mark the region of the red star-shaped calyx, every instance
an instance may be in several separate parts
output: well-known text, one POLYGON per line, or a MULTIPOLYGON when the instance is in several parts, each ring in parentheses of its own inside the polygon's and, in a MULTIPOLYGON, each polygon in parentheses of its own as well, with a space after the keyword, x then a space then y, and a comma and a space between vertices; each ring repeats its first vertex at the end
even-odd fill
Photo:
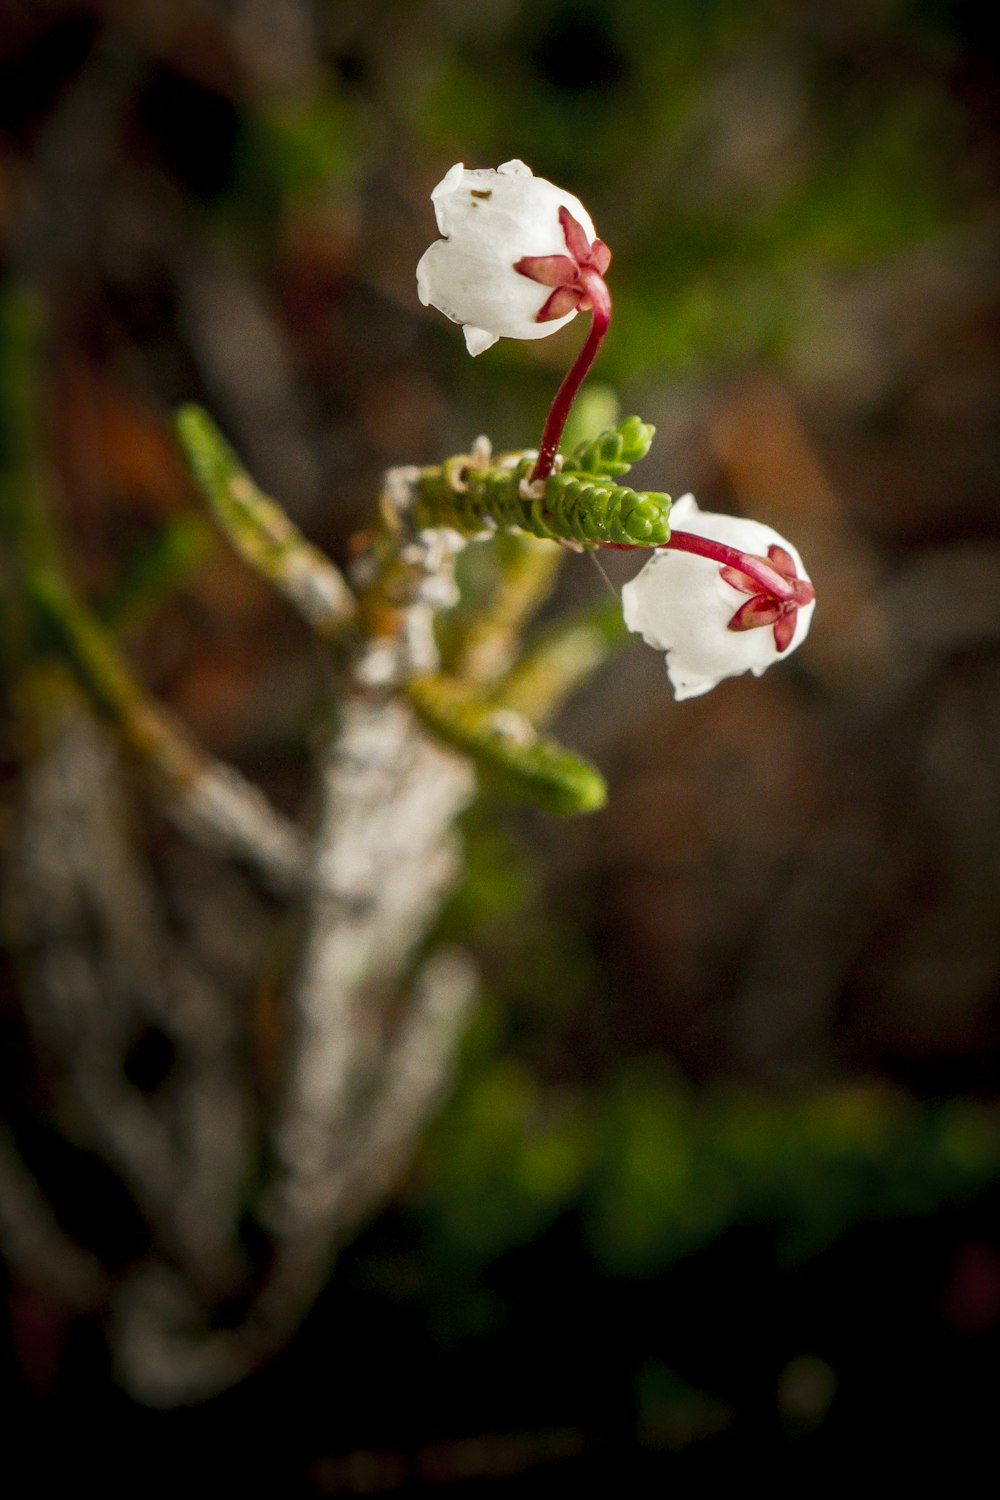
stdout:
POLYGON ((815 590, 811 582, 798 578, 794 560, 785 549, 777 545, 770 545, 766 559, 748 557, 746 562, 754 568, 752 572, 736 566, 723 566, 720 571, 723 579, 739 591, 752 596, 738 609, 729 622, 728 629, 742 631, 764 626, 773 626, 775 645, 779 654, 787 649, 795 634, 797 609, 815 599, 815 590))
POLYGON ((560 206, 558 216, 568 253, 524 257, 514 264, 514 271, 541 284, 555 289, 536 314, 536 322, 544 322, 561 318, 572 312, 589 310, 593 304, 588 282, 595 276, 603 278, 611 259, 611 250, 598 238, 591 245, 583 228, 565 206, 560 206))

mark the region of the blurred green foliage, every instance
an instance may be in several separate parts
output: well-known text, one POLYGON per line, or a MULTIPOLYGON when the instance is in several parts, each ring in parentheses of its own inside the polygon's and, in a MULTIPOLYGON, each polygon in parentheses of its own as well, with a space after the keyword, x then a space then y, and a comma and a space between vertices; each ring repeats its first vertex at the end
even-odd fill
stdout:
POLYGON ((734 0, 710 5, 627 0, 620 5, 555 3, 512 7, 511 24, 470 26, 451 54, 438 57, 406 104, 409 126, 444 157, 454 150, 475 164, 493 164, 515 149, 539 172, 578 191, 619 258, 610 276, 617 306, 614 334, 601 357, 603 373, 620 380, 664 368, 715 373, 759 355, 780 356, 817 297, 817 283, 968 220, 982 200, 983 181, 965 152, 969 120, 953 85, 962 47, 951 6, 915 3, 818 11, 790 0, 734 0))
POLYGON ((579 1222, 583 1249, 566 1275, 653 1281, 737 1230, 761 1233, 776 1267, 787 1269, 820 1256, 858 1226, 920 1221, 975 1200, 1000 1179, 1000 1125, 995 1104, 969 1100, 921 1102, 882 1082, 849 1080, 773 1094, 726 1080, 696 1087, 661 1055, 609 1060, 597 1081, 566 1077, 545 1045, 567 1028, 596 971, 582 933, 546 902, 532 855, 493 802, 482 798, 463 819, 469 875, 443 917, 439 937, 473 940, 483 960, 487 991, 469 1035, 458 1089, 430 1133, 420 1171, 405 1200, 419 1230, 424 1271, 419 1283, 443 1338, 481 1334, 505 1321, 509 1309, 488 1290, 488 1267, 511 1252, 527 1247, 567 1219, 579 1222))
POLYGON ((818 1254, 858 1224, 926 1215, 973 1197, 995 1181, 1000 1167, 1000 1137, 994 1108, 963 1101, 923 1107, 879 1086, 844 1085, 783 1099, 721 1084, 698 1092, 656 1059, 619 1067, 601 1090, 542 1086, 526 1064, 506 1055, 475 1066, 431 1134, 425 1179, 415 1195, 420 1214, 429 1227, 430 1245, 465 1260, 473 1280, 491 1259, 535 1238, 571 1209, 582 1214, 592 1258, 605 1275, 652 1278, 737 1227, 758 1227, 771 1237, 779 1263, 789 1265, 818 1254))

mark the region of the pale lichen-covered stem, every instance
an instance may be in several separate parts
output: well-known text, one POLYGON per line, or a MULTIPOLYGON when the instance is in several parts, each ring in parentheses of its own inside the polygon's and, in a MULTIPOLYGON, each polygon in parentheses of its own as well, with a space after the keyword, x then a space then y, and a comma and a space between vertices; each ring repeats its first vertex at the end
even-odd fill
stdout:
POLYGON ((183 406, 177 417, 177 434, 194 476, 213 511, 214 516, 244 560, 270 582, 324 639, 337 638, 353 621, 356 607, 353 593, 335 563, 304 537, 283 509, 259 490, 207 414, 195 405, 183 406))
POLYGON ((227 1292, 237 1250, 230 1236, 245 1172, 247 1091, 240 1069, 237 1013, 230 1000, 189 961, 160 909, 159 897, 134 842, 117 750, 72 680, 48 677, 21 707, 33 720, 34 752, 26 774, 15 826, 5 894, 5 915, 22 972, 25 1013, 63 1111, 84 1128, 91 1147, 118 1172, 152 1230, 155 1244, 216 1295, 227 1292), (131 1046, 152 1026, 184 1060, 176 1085, 149 1096, 131 1082, 125 1065, 131 1046))
POLYGON ((28 747, 6 913, 24 971, 25 1005, 40 1053, 51 1060, 51 1084, 60 1120, 120 1176, 150 1231, 150 1254, 114 1283, 110 1339, 120 1380, 137 1398, 168 1407, 224 1390, 281 1347, 319 1291, 334 1252, 410 1148, 451 1067, 471 989, 464 966, 426 960, 413 980, 416 952, 460 868, 453 823, 475 787, 470 762, 426 736, 411 705, 391 689, 400 676, 436 663, 430 617, 449 596, 450 558, 447 538, 400 537, 399 557, 378 556, 367 602, 389 652, 368 652, 354 635, 355 599, 339 574, 249 482, 204 417, 189 412, 183 430, 217 512, 243 552, 328 639, 351 627, 351 648, 338 653, 345 688, 338 723, 321 759, 321 812, 311 846, 238 777, 211 762, 144 692, 107 629, 77 597, 47 526, 40 461, 33 451, 3 492, 16 556, 19 704, 28 747), (300 900, 302 943, 288 980, 281 1078, 267 1123, 257 1126, 247 1075, 245 1009, 197 969, 134 842, 122 769, 113 739, 85 702, 67 664, 167 792, 167 809, 235 849, 300 900), (175 1057, 166 1080, 149 1092, 131 1083, 129 1049, 152 1028, 175 1057), (271 1243, 254 1282, 239 1227, 246 1201, 271 1243), (217 1313, 239 1293, 247 1315, 233 1328, 218 1329, 217 1313), (263 1136, 270 1143, 256 1202, 254 1149, 263 1136))
POLYGON ((409 522, 409 510, 418 470, 408 467, 389 470, 380 496, 378 527, 356 539, 351 578, 358 590, 358 635, 346 666, 348 677, 362 689, 398 687, 413 674, 435 669, 440 658, 433 624, 439 611, 457 602, 458 594, 454 579, 454 557, 466 544, 455 532, 441 528, 417 533, 409 522))
POLYGON ((400 1011, 400 985, 418 945, 461 868, 453 831, 454 820, 474 791, 469 761, 436 745, 422 732, 408 704, 388 696, 348 697, 326 755, 304 942, 290 995, 283 1070, 270 1136, 269 1163, 253 1213, 273 1244, 270 1267, 238 1330, 213 1331, 208 1309, 197 1310, 183 1285, 158 1278, 133 1282, 118 1329, 118 1360, 129 1387, 155 1406, 202 1398, 233 1383, 283 1344, 318 1292, 337 1247, 421 1127, 450 1068, 469 997, 468 970, 430 965, 400 1011))
POLYGON ((281 1232, 304 1214, 311 1217, 331 1190, 330 1177, 366 1076, 382 1053, 384 1043, 379 1034, 379 997, 394 989, 408 957, 460 868, 451 825, 474 791, 469 763, 433 743, 420 729, 406 702, 351 698, 344 705, 342 723, 328 752, 323 777, 323 805, 316 837, 308 932, 294 991, 287 1081, 274 1138, 275 1179, 267 1191, 266 1218, 281 1232))
POLYGON ((365 1215, 390 1188, 412 1142, 449 1081, 456 1058, 456 1044, 462 1034, 478 989, 478 975, 468 956, 459 950, 449 949, 433 952, 414 977, 412 1000, 381 1068, 380 1083, 370 1108, 360 1125, 340 1190, 339 1218, 353 1223, 365 1215))
POLYGON ((327 1275, 338 1246, 391 1185, 450 1078, 473 992, 468 964, 454 954, 440 954, 429 960, 417 975, 400 1034, 388 1053, 380 1080, 334 1173, 327 1173, 327 1190, 312 1203, 324 1209, 276 1238, 275 1253, 268 1275, 237 1327, 211 1328, 190 1286, 164 1263, 145 1262, 125 1282, 115 1301, 112 1337, 117 1372, 122 1385, 148 1405, 166 1408, 203 1399, 231 1387, 280 1351, 309 1308, 327 1275))

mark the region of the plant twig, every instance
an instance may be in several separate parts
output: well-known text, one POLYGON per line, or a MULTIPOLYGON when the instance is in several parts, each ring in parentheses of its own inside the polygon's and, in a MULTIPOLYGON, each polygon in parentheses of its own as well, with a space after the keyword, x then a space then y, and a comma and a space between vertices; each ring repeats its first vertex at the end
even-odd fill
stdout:
POLYGON ((284 510, 258 489, 206 413, 190 404, 177 413, 177 433, 193 473, 217 520, 243 559, 270 582, 322 638, 336 639, 355 618, 355 599, 346 581, 330 559, 301 535, 284 510))
POLYGON ((233 1227, 245 1173, 248 1142, 246 1086, 240 1071, 239 1020, 233 1004, 196 968, 164 924, 155 890, 143 871, 125 815, 126 795, 114 746, 67 679, 60 688, 50 677, 34 699, 35 756, 27 772, 6 892, 8 915, 17 950, 23 957, 25 1011, 57 1096, 70 1101, 96 1151, 120 1173, 158 1242, 197 1283, 226 1290, 234 1273, 233 1227), (129 1079, 127 1058, 151 1030, 168 1056, 165 1077, 152 1091, 129 1079))
POLYGON ((38 570, 30 580, 33 598, 96 701, 115 723, 124 741, 158 783, 167 811, 186 833, 223 852, 243 859, 279 890, 293 888, 304 879, 307 847, 304 834, 272 807, 262 792, 232 767, 214 760, 195 743, 179 723, 147 695, 108 631, 75 597, 66 581, 52 569, 38 570))
POLYGON ((111 1280, 97 1258, 79 1246, 62 1230, 40 1185, 22 1161, 8 1132, 0 1132, 0 1241, 5 1256, 25 1282, 56 1297, 70 1307, 84 1312, 100 1307, 106 1300, 111 1290, 111 1280))

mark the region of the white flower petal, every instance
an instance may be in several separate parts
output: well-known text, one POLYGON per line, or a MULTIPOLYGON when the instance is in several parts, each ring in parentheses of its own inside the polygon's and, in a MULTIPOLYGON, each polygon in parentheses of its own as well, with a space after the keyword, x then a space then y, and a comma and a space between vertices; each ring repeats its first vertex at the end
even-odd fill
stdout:
POLYGON ((438 225, 445 238, 430 245, 417 266, 418 294, 423 305, 433 305, 452 320, 482 331, 466 337, 471 352, 481 352, 499 337, 542 339, 575 318, 575 310, 555 319, 539 323, 536 317, 554 290, 513 269, 522 258, 569 253, 558 213, 564 207, 575 218, 592 244, 596 237, 593 222, 578 198, 533 174, 523 162, 513 160, 496 169, 466 169, 461 162, 454 165, 431 193, 438 225))
POLYGON ((442 179, 431 192, 431 197, 439 230, 443 235, 447 233, 446 225, 442 222, 442 205, 446 204, 462 180, 464 173, 464 164, 460 162, 452 166, 442 179))
POLYGON ((491 347, 498 341, 499 335, 490 333, 486 330, 467 323, 463 330, 468 351, 472 356, 477 356, 491 347))
MULTIPOLYGON (((758 677, 771 665, 789 655, 807 635, 815 605, 814 601, 797 609, 795 632, 787 649, 779 654, 770 626, 731 632, 728 622, 747 598, 722 578, 718 562, 682 551, 658 550, 622 591, 624 618, 629 629, 641 633, 647 644, 666 652, 666 669, 678 700, 701 695, 725 678, 751 672, 758 677)), ((809 580, 796 549, 773 529, 756 521, 700 511, 690 494, 676 501, 671 512, 671 526, 765 558, 770 545, 780 545, 794 558, 799 579, 809 580)))
POLYGON ((434 305, 454 322, 472 325, 490 331, 494 343, 499 336, 532 339, 544 337, 572 320, 575 311, 546 323, 536 323, 535 316, 553 290, 514 272, 510 266, 490 267, 489 274, 484 274, 484 257, 466 249, 457 238, 434 242, 421 258, 417 268, 418 295, 423 305, 434 305))

